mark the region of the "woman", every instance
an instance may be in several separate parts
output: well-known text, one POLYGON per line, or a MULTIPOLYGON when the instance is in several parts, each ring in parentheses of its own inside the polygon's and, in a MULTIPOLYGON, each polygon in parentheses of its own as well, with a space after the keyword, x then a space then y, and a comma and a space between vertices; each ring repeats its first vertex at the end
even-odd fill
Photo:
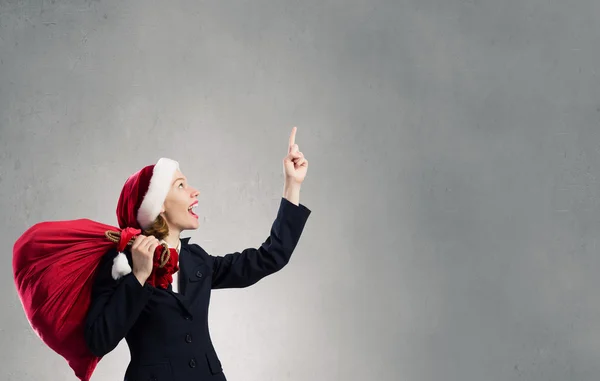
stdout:
POLYGON ((198 228, 198 217, 192 210, 197 203, 198 190, 189 185, 177 162, 162 157, 155 165, 146 167, 130 177, 125 184, 118 203, 117 214, 121 228, 131 227, 143 230, 130 249, 123 253, 112 250, 105 255, 97 271, 92 294, 92 301, 86 319, 85 337, 87 346, 97 356, 105 356, 125 337, 132 357, 125 374, 126 381, 169 380, 185 381, 226 380, 223 370, 210 338, 208 324, 208 312, 211 289, 247 287, 284 267, 289 260, 311 211, 299 202, 300 186, 306 175, 308 163, 295 142, 295 126, 289 140, 288 153, 284 160, 285 185, 278 212, 268 237, 258 249, 251 248, 222 256, 211 256, 199 246, 179 237, 183 230, 198 228), (162 240, 166 242, 173 257, 179 260, 171 266, 175 279, 169 273, 158 276, 153 258, 155 250, 162 240))

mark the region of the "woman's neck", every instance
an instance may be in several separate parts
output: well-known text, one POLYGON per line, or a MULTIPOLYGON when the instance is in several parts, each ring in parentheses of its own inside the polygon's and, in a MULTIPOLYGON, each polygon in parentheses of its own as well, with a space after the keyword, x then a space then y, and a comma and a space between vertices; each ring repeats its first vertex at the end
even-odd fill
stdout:
POLYGON ((172 232, 166 237, 164 239, 171 248, 177 248, 178 244, 179 246, 180 237, 180 233, 178 232, 172 232))

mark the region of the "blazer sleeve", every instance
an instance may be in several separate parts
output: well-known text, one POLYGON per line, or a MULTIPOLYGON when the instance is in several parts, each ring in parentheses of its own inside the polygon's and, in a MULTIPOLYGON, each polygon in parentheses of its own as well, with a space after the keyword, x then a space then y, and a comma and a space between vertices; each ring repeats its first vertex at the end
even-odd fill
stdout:
MULTIPOLYGON (((113 260, 117 254, 117 250, 110 250, 102 259, 97 269, 93 286, 90 306, 86 316, 85 327, 85 343, 94 355, 101 357, 113 350, 129 331, 143 310, 155 289, 147 284, 142 286, 132 272, 116 280, 112 278, 111 271, 113 260)), ((131 255, 127 253, 128 260, 131 266, 131 255)))
POLYGON ((276 218, 271 227, 270 234, 259 248, 248 248, 240 252, 231 253, 223 256, 210 256, 213 262, 212 269, 212 289, 231 288, 243 288, 254 284, 266 276, 276 272, 283 268, 288 262, 298 242, 307 220, 312 211, 302 204, 296 205, 282 197, 276 218))

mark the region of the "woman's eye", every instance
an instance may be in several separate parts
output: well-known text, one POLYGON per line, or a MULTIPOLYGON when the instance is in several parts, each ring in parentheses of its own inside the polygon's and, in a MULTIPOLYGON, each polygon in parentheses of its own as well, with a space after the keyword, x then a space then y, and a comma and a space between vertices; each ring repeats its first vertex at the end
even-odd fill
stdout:
POLYGON ((180 183, 179 186, 183 186, 183 183, 180 183))

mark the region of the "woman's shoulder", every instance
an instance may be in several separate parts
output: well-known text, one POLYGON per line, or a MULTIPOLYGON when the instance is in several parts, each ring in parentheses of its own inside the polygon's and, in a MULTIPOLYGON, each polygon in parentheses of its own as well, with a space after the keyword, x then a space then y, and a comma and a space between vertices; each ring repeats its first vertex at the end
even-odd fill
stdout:
POLYGON ((196 243, 189 243, 189 237, 188 239, 182 240, 182 247, 186 248, 191 252, 195 254, 197 253, 200 254, 206 254, 206 252, 201 246, 196 243))
POLYGON ((199 258, 199 260, 211 266, 214 264, 214 259, 215 261, 216 257, 209 254, 204 248, 199 245, 195 243, 190 243, 186 245, 189 252, 194 257, 199 258))

